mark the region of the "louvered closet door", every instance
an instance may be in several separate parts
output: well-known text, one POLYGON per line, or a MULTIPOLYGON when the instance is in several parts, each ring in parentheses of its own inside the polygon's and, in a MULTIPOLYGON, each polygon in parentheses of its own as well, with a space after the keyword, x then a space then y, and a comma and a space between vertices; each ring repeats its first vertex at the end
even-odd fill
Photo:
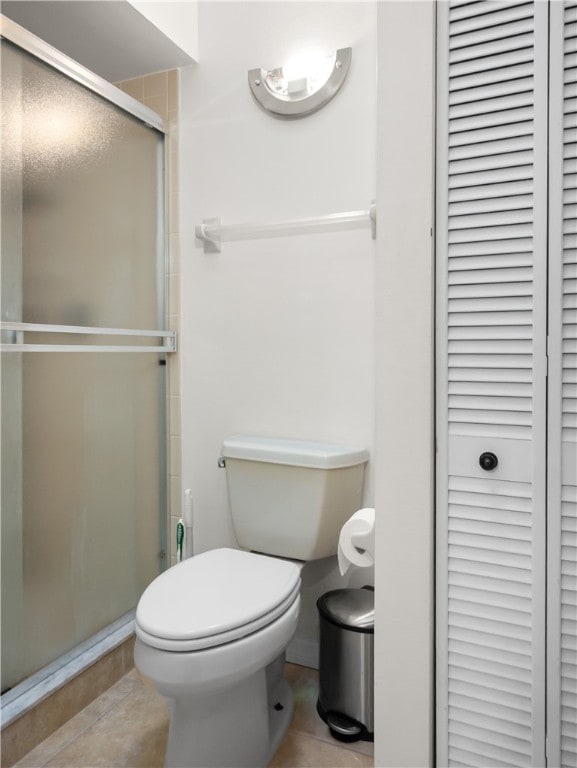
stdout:
POLYGON ((548 497, 549 554, 548 631, 548 759, 550 765, 574 768, 577 764, 577 295, 577 2, 551 4, 550 129, 550 236, 549 259, 550 264, 549 381, 549 474, 548 497))
POLYGON ((548 6, 542 2, 442 2, 438 4, 437 329, 437 489, 437 609, 438 766, 523 766, 534 768, 544 765, 545 701, 545 522, 547 207, 547 88, 548 6), (480 467, 479 458, 482 453, 495 453, 499 465, 491 471, 480 467))

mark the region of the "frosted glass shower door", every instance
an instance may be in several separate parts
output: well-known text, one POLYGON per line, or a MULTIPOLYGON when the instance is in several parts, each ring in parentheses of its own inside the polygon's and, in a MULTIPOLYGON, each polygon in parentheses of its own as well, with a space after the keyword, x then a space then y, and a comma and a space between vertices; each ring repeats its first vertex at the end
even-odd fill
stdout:
POLYGON ((161 522, 164 517, 164 386, 166 354, 161 333, 164 321, 163 134, 6 40, 2 41, 2 517, 2 691, 8 689, 133 609, 142 591, 163 566, 161 522), (143 335, 128 335, 130 331, 147 331, 143 335))

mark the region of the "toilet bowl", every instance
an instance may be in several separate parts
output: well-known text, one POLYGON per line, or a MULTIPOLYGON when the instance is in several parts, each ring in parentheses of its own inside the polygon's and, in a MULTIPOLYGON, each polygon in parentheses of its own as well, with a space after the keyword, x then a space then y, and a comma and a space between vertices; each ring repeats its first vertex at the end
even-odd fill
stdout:
POLYGON ((170 721, 165 765, 174 768, 265 768, 275 752, 292 716, 292 695, 283 675, 285 651, 296 630, 300 604, 300 573, 303 563, 336 554, 339 529, 360 504, 367 451, 330 444, 236 435, 224 441, 221 466, 225 466, 231 513, 238 542, 244 550, 220 548, 190 558, 161 574, 144 592, 137 607, 135 661, 139 670, 151 679, 168 702, 170 721))
POLYGON ((284 653, 296 629, 299 612, 300 567, 291 562, 233 549, 216 549, 187 560, 159 576, 143 594, 137 608, 135 662, 138 669, 151 680, 169 703, 170 721, 165 766, 200 768, 231 766, 265 766, 273 755, 292 715, 292 695, 283 677, 284 653))

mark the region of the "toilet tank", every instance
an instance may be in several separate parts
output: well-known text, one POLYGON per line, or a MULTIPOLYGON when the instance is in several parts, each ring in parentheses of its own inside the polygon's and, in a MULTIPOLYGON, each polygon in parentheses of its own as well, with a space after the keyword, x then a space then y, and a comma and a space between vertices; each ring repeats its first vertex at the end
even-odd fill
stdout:
POLYGON ((361 506, 364 472, 370 454, 365 450, 333 444, 238 435, 224 440, 222 454, 225 460, 227 484, 233 522, 238 542, 241 547, 258 552, 305 561, 318 559, 336 554, 340 529, 349 517, 361 506))

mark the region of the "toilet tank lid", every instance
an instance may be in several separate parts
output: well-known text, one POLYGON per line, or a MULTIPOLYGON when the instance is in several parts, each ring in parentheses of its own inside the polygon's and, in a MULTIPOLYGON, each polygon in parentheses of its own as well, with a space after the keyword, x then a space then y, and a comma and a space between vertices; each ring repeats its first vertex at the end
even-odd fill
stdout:
POLYGON ((367 450, 354 447, 349 447, 337 444, 243 435, 236 435, 223 440, 222 457, 227 458, 270 463, 319 469, 335 469, 349 467, 366 463, 369 459, 369 454, 367 450))

